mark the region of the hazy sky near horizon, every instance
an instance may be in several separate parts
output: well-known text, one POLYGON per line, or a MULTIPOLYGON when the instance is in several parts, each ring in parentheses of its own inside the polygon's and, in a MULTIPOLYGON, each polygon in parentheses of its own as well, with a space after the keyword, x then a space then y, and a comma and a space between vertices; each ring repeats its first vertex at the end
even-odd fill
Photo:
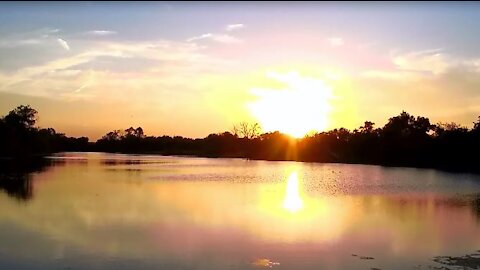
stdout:
POLYGON ((352 130, 368 119, 382 127, 389 117, 397 115, 403 110, 415 115, 428 116, 433 123, 440 121, 454 121, 471 128, 480 111, 480 3, 439 2, 435 3, 271 2, 47 2, 1 2, 0 10, 0 115, 21 104, 29 104, 39 111, 39 126, 54 128, 71 136, 87 136, 94 140, 114 129, 142 126, 147 135, 179 135, 191 137, 201 137, 231 129, 232 125, 241 121, 259 121, 266 131, 291 127, 299 131, 307 126, 318 129, 329 129, 343 126, 352 130))

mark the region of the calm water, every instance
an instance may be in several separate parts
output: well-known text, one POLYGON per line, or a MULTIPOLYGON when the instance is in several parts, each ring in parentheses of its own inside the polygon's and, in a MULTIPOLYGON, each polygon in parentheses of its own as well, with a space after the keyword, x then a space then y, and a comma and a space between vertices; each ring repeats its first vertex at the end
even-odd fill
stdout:
MULTIPOLYGON (((51 164, 40 171, 13 177, 23 177, 24 182, 20 187, 0 186, 0 269, 263 269, 456 269, 460 266, 475 268, 479 261, 480 239, 480 176, 468 174, 453 174, 433 170, 356 165, 255 161, 236 159, 213 159, 91 153, 65 153, 50 158, 51 164)), ((12 181, 12 175, 2 174, 0 181, 12 181)))

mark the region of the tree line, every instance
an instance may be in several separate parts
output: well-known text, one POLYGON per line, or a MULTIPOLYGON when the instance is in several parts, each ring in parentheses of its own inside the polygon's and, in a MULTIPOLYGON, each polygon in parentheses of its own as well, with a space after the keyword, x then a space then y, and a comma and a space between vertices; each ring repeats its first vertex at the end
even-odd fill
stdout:
POLYGON ((20 158, 36 156, 40 156, 56 152, 68 150, 71 151, 81 151, 88 148, 88 138, 84 137, 76 138, 68 137, 61 133, 57 133, 53 128, 39 128, 35 126, 38 119, 38 112, 34 109, 27 105, 21 105, 10 111, 7 115, 0 118, 0 157, 9 157, 20 158))
POLYGON ((167 155, 190 155, 208 157, 232 157, 267 160, 285 160, 315 162, 357 163, 395 166, 426 167, 454 170, 480 172, 480 116, 470 129, 455 123, 443 123, 431 124, 428 118, 420 116, 414 116, 404 111, 398 115, 390 118, 384 126, 377 128, 373 122, 367 121, 357 129, 351 130, 341 128, 323 132, 319 132, 297 139, 278 132, 260 133, 260 125, 243 122, 237 125, 230 131, 212 134, 204 138, 193 139, 180 136, 146 136, 141 127, 111 131, 95 142, 89 142, 87 137, 73 138, 57 132, 52 128, 41 129, 35 126, 38 111, 23 105, 16 108, 0 119, 0 156, 7 157, 33 155, 41 155, 62 151, 93 151, 131 153, 143 153, 167 155))

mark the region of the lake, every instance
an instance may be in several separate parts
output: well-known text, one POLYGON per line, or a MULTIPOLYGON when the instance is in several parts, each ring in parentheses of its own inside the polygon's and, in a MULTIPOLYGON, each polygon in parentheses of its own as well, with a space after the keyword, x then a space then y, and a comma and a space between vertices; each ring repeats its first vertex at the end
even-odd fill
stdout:
POLYGON ((274 269, 460 269, 474 269, 480 266, 480 176, 472 174, 450 173, 430 169, 398 168, 365 165, 256 161, 237 159, 218 159, 96 153, 61 153, 48 158, 48 165, 29 173, 2 173, 0 190, 0 269, 274 269))

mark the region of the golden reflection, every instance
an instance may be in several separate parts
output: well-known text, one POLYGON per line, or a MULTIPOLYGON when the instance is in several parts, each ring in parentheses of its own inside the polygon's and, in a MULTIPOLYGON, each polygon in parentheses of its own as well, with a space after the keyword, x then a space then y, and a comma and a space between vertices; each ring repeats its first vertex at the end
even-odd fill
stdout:
POLYGON ((279 262, 275 262, 268 259, 256 259, 252 264, 253 266, 263 268, 272 268, 274 266, 280 265, 280 263, 279 262))
POLYGON ((287 181, 286 193, 283 205, 284 208, 291 212, 296 212, 302 208, 303 204, 302 200, 300 197, 298 187, 298 179, 297 172, 292 172, 289 177, 287 181))
MULTIPOLYGON (((105 170, 98 161, 88 160, 89 166, 72 162, 32 176, 35 194, 27 204, 20 204, 5 193, 0 191, 0 220, 17 228, 75 245, 90 252, 106 253, 112 256, 156 256, 160 254, 185 256, 185 244, 189 247, 188 251, 201 259, 205 251, 205 243, 214 251, 224 251, 233 246, 243 251, 253 243, 266 244, 286 243, 302 245, 306 243, 337 245, 339 251, 368 249, 372 244, 377 248, 385 248, 385 243, 393 256, 430 256, 432 252, 449 254, 457 246, 475 249, 480 241, 480 229, 477 216, 470 207, 460 205, 441 195, 345 195, 325 195, 321 190, 329 179, 325 177, 319 180, 301 176, 308 175, 305 165, 286 163, 281 182, 234 183, 226 181, 167 181, 170 172, 163 172, 156 167, 134 165, 144 170, 133 176, 124 170, 105 170), (426 240, 418 244, 419 236, 426 240), (451 223, 452 217, 459 222, 451 223)), ((263 256, 252 264, 259 267, 271 265, 270 260, 280 259, 283 266, 287 262, 274 254, 252 254, 252 259, 263 256)), ((196 166, 187 171, 174 171, 184 177, 192 173, 203 173, 212 168, 196 166)))

